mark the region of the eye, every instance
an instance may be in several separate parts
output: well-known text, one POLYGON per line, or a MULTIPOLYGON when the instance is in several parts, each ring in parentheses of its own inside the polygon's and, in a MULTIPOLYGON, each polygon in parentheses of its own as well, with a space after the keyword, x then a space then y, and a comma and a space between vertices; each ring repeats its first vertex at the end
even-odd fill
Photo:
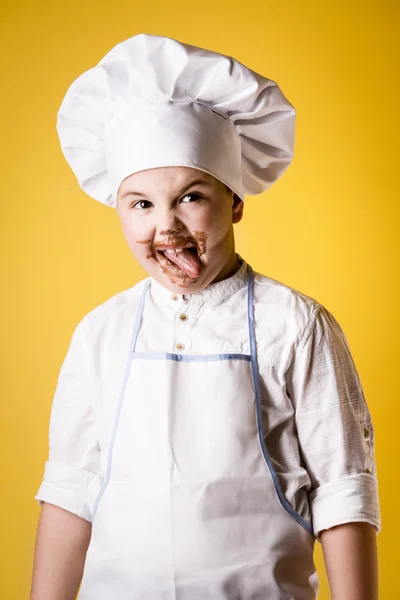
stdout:
POLYGON ((200 199, 203 197, 200 194, 196 193, 189 193, 184 196, 181 201, 185 203, 184 198, 188 198, 191 197, 196 199, 200 199))
POLYGON ((146 200, 141 200, 137 202, 133 204, 132 203, 132 208, 139 210, 143 210, 149 207, 147 206, 152 204, 150 202, 146 200), (147 205, 145 206, 142 205, 147 205))

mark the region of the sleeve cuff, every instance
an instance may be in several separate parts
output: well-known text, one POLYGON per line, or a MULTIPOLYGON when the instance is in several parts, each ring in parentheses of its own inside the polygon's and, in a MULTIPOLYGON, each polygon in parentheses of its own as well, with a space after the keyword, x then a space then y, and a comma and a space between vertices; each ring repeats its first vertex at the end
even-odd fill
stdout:
POLYGON ((358 473, 320 486, 310 494, 310 501, 314 533, 319 540, 322 530, 350 522, 367 522, 376 527, 378 534, 381 529, 381 525, 377 479, 374 475, 366 473, 358 473))
POLYGON ((100 491, 102 483, 100 475, 86 470, 64 465, 46 462, 44 476, 39 489, 35 497, 40 506, 45 502, 58 506, 90 522, 92 521, 92 511, 95 499, 100 491))

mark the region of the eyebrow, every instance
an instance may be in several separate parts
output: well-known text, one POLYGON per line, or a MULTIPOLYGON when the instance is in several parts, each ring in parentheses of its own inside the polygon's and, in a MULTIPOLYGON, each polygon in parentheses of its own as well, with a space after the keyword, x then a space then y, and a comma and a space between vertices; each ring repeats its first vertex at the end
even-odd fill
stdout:
MULTIPOLYGON (((205 180, 199 179, 201 180, 194 180, 181 190, 180 194, 181 194, 185 192, 192 187, 196 185, 200 185, 204 186, 211 187, 211 183, 205 180)), ((137 191, 130 190, 125 192, 125 193, 121 195, 121 199, 122 199, 128 196, 146 196, 146 194, 138 191, 137 191)))

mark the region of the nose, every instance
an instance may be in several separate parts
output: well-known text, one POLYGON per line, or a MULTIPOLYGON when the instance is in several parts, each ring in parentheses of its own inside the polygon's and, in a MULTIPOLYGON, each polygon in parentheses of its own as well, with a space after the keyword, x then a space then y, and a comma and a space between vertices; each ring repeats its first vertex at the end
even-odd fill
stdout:
POLYGON ((176 214, 172 211, 165 211, 161 219, 160 226, 160 235, 165 235, 169 236, 177 234, 181 232, 184 228, 183 223, 177 218, 176 214))

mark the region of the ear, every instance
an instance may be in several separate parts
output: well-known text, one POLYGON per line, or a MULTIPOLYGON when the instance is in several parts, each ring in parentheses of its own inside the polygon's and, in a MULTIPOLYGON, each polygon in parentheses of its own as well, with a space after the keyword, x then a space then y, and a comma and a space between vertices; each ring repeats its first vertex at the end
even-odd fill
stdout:
POLYGON ((244 204, 244 203, 236 194, 233 195, 232 216, 232 223, 236 223, 240 222, 243 216, 244 204))

